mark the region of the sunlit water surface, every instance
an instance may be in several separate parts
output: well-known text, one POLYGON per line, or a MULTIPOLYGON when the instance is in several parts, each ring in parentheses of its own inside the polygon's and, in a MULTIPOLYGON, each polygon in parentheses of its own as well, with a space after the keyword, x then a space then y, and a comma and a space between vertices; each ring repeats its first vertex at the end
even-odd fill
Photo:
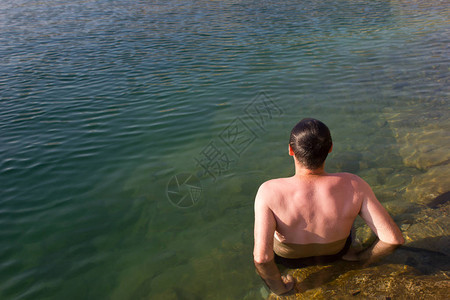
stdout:
MULTIPOLYGON (((412 179, 427 171, 426 157, 424 166, 405 163, 405 152, 416 147, 408 134, 439 128, 448 129, 449 3, 445 1, 200 1, 8 0, 0 3, 0 299, 141 299, 239 299, 258 295, 263 282, 255 275, 252 259, 253 201, 257 188, 266 179, 293 175, 292 159, 287 155, 287 141, 291 127, 303 117, 316 117, 330 126, 335 145, 326 170, 354 172, 366 179, 399 223, 403 212, 417 207, 416 201, 405 196, 412 179), (407 131, 397 131, 396 123, 407 131)), ((448 139, 432 139, 433 149, 447 147, 448 139)))

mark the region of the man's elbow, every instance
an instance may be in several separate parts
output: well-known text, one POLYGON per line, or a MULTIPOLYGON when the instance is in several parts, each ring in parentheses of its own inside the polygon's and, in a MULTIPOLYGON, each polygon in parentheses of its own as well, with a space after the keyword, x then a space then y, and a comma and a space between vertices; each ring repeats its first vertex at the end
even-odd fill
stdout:
POLYGON ((405 242, 405 241, 401 233, 396 235, 388 239, 382 241, 388 244, 390 244, 394 246, 400 246, 404 244, 405 242))
POLYGON ((254 254, 254 264, 257 265, 262 265, 266 264, 272 260, 273 260, 273 256, 267 255, 258 255, 254 254))
POLYGON ((399 246, 404 244, 405 242, 405 241, 402 235, 401 235, 397 237, 396 236, 395 243, 395 244, 399 246))
POLYGON ((394 238, 394 244, 399 246, 404 244, 405 242, 405 240, 401 231, 400 230, 399 228, 396 233, 395 231, 394 238))

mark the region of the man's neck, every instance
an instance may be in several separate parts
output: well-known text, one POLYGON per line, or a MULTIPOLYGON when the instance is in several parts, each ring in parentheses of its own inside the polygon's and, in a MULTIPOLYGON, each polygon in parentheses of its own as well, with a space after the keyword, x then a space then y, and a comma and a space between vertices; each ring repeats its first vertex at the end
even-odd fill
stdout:
POLYGON ((325 175, 326 173, 324 169, 324 165, 322 165, 322 167, 312 170, 308 169, 301 165, 297 163, 296 162, 295 169, 295 176, 316 176, 325 175))

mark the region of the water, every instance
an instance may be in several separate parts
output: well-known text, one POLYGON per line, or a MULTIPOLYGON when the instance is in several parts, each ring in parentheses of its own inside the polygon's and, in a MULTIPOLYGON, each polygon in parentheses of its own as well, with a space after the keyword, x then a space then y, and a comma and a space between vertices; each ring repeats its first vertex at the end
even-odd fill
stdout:
MULTIPOLYGON (((291 175, 294 170, 286 149, 290 127, 303 117, 316 117, 330 126, 335 145, 327 166, 328 171, 351 171, 367 179, 400 226, 428 200, 448 190, 448 26, 449 6, 447 1, 133 1, 55 1, 10 1, 0 3, 0 102, 0 299, 66 298, 155 299, 237 299, 258 295, 262 283, 255 274, 252 261, 253 199, 259 184, 270 178, 291 175), (174 192, 173 175, 192 174, 197 189, 174 192), (191 202, 179 202, 179 195, 187 195, 191 202), (198 161, 211 165, 207 174, 198 161), (205 159, 220 154, 220 160, 205 159)), ((417 235, 409 242, 421 242, 417 235)))

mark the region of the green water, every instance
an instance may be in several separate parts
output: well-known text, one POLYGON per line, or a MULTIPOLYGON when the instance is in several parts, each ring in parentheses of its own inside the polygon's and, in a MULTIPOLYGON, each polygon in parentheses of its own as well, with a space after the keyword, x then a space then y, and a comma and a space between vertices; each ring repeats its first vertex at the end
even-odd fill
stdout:
POLYGON ((270 178, 292 175, 292 159, 286 154, 290 128, 303 117, 316 117, 330 126, 335 146, 326 170, 355 172, 369 182, 400 225, 424 202, 408 195, 413 180, 422 179, 420 189, 432 198, 447 188, 424 176, 438 166, 443 179, 448 171, 448 63, 449 4, 445 1, 147 1, 35 1, 24 0, 1 2, 0 42, 0 299, 102 299, 239 299, 258 296, 262 283, 255 273, 252 260, 253 226, 253 199, 259 184, 270 178), (185 178, 182 174, 192 175, 194 191, 185 186, 174 192, 173 178, 185 178), (199 162, 210 164, 206 172, 199 162), (178 202, 184 194, 190 202, 178 202), (432 148, 420 150, 424 143, 432 148))

